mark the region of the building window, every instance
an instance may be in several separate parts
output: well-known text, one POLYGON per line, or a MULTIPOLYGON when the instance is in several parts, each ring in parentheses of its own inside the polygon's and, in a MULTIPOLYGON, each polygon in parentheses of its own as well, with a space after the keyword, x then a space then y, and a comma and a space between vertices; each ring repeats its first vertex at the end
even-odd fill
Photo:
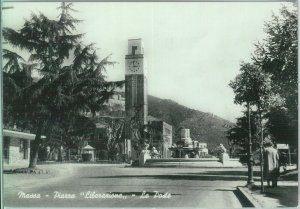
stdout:
POLYGON ((10 139, 11 138, 7 137, 2 138, 4 139, 3 144, 3 156, 4 160, 8 160, 9 158, 9 151, 10 139))
POLYGON ((28 159, 28 140, 23 140, 23 148, 24 150, 23 155, 23 159, 28 159))
POLYGON ((103 132, 99 132, 98 134, 98 138, 99 140, 103 140, 104 139, 104 135, 103 132))
POLYGON ((137 51, 137 46, 132 46, 132 55, 135 55, 137 51))

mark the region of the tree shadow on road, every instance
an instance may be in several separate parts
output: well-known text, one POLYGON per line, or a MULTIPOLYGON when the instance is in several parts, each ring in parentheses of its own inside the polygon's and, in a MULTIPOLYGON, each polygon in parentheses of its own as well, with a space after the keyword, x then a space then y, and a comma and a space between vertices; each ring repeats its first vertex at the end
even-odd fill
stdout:
MULTIPOLYGON (((298 186, 280 186, 276 187, 265 187, 265 191, 264 196, 276 199, 278 199, 280 204, 283 206, 290 207, 296 207, 298 203, 298 186)), ((255 191, 255 192, 259 193, 259 190, 255 191)))
MULTIPOLYGON (((227 170, 229 171, 207 171, 204 173, 210 175, 214 175, 231 176, 248 176, 248 171, 237 171, 231 170, 233 171, 227 170)), ((253 175, 259 177, 260 175, 260 171, 253 171, 253 175)), ((201 173, 182 173, 185 174, 192 174, 190 175, 194 174, 198 175, 199 174, 203 174, 201 173)))

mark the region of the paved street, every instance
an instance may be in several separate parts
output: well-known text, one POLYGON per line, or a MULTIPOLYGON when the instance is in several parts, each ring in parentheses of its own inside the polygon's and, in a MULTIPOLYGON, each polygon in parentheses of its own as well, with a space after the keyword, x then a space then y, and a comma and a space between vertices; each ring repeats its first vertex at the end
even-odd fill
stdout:
POLYGON ((124 167, 124 165, 102 165, 64 164, 59 169, 66 170, 64 177, 55 177, 39 175, 17 174, 5 174, 4 179, 5 183, 4 188, 4 201, 5 206, 16 207, 40 207, 44 206, 61 207, 159 207, 220 207, 224 208, 239 207, 243 207, 234 192, 237 186, 241 186, 245 185, 246 179, 246 168, 231 169, 185 168, 138 168, 124 167), (31 194, 40 195, 40 198, 20 198, 31 194), (110 194, 103 198, 105 193, 110 194), (55 191, 60 192, 55 196, 55 191), (158 198, 157 196, 164 197, 166 198, 158 198), (25 192, 20 195, 20 191, 25 192), (66 198, 57 198, 64 196, 66 198))

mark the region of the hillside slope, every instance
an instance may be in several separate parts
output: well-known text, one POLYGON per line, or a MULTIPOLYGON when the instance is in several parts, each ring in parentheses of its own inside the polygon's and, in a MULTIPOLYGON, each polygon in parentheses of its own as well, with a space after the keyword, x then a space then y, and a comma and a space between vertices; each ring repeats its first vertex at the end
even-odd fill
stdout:
POLYGON ((232 125, 232 123, 226 120, 214 115, 210 113, 206 113, 196 110, 188 108, 171 100, 163 99, 148 95, 148 107, 149 115, 159 118, 163 120, 173 126, 173 143, 180 139, 180 134, 179 130, 181 127, 190 129, 192 139, 197 140, 201 142, 207 142, 209 151, 215 147, 221 143, 227 147, 227 141, 225 131, 227 130, 224 126, 225 124, 232 125))

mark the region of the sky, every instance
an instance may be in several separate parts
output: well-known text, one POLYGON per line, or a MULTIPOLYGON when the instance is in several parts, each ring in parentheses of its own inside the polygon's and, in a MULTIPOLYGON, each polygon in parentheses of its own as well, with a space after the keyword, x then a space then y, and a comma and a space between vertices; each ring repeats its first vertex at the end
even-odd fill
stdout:
MULTIPOLYGON (((273 13, 277 14, 282 5, 290 6, 292 3, 268 2, 87 2, 83 3, 75 2, 74 9, 79 10, 73 16, 84 21, 77 26, 77 33, 86 33, 83 39, 85 44, 94 43, 98 50, 98 55, 103 58, 111 54, 111 60, 117 62, 115 66, 107 68, 107 80, 125 80, 125 56, 127 52, 128 39, 142 38, 144 45, 144 54, 147 64, 148 94, 164 99, 171 99, 184 106, 205 112, 209 112, 225 119, 235 122, 236 118, 241 116, 242 106, 234 104, 234 93, 228 85, 239 72, 239 66, 242 61, 251 61, 251 54, 255 49, 254 44, 266 38, 264 30, 264 22, 270 20, 273 13)), ((3 3, 3 6, 11 6, 15 8, 3 11, 3 26, 15 29, 20 29, 24 23, 24 19, 29 19, 32 12, 36 13, 41 12, 51 18, 57 18, 58 14, 57 8, 59 3, 50 2, 38 3, 29 2, 3 3)))

